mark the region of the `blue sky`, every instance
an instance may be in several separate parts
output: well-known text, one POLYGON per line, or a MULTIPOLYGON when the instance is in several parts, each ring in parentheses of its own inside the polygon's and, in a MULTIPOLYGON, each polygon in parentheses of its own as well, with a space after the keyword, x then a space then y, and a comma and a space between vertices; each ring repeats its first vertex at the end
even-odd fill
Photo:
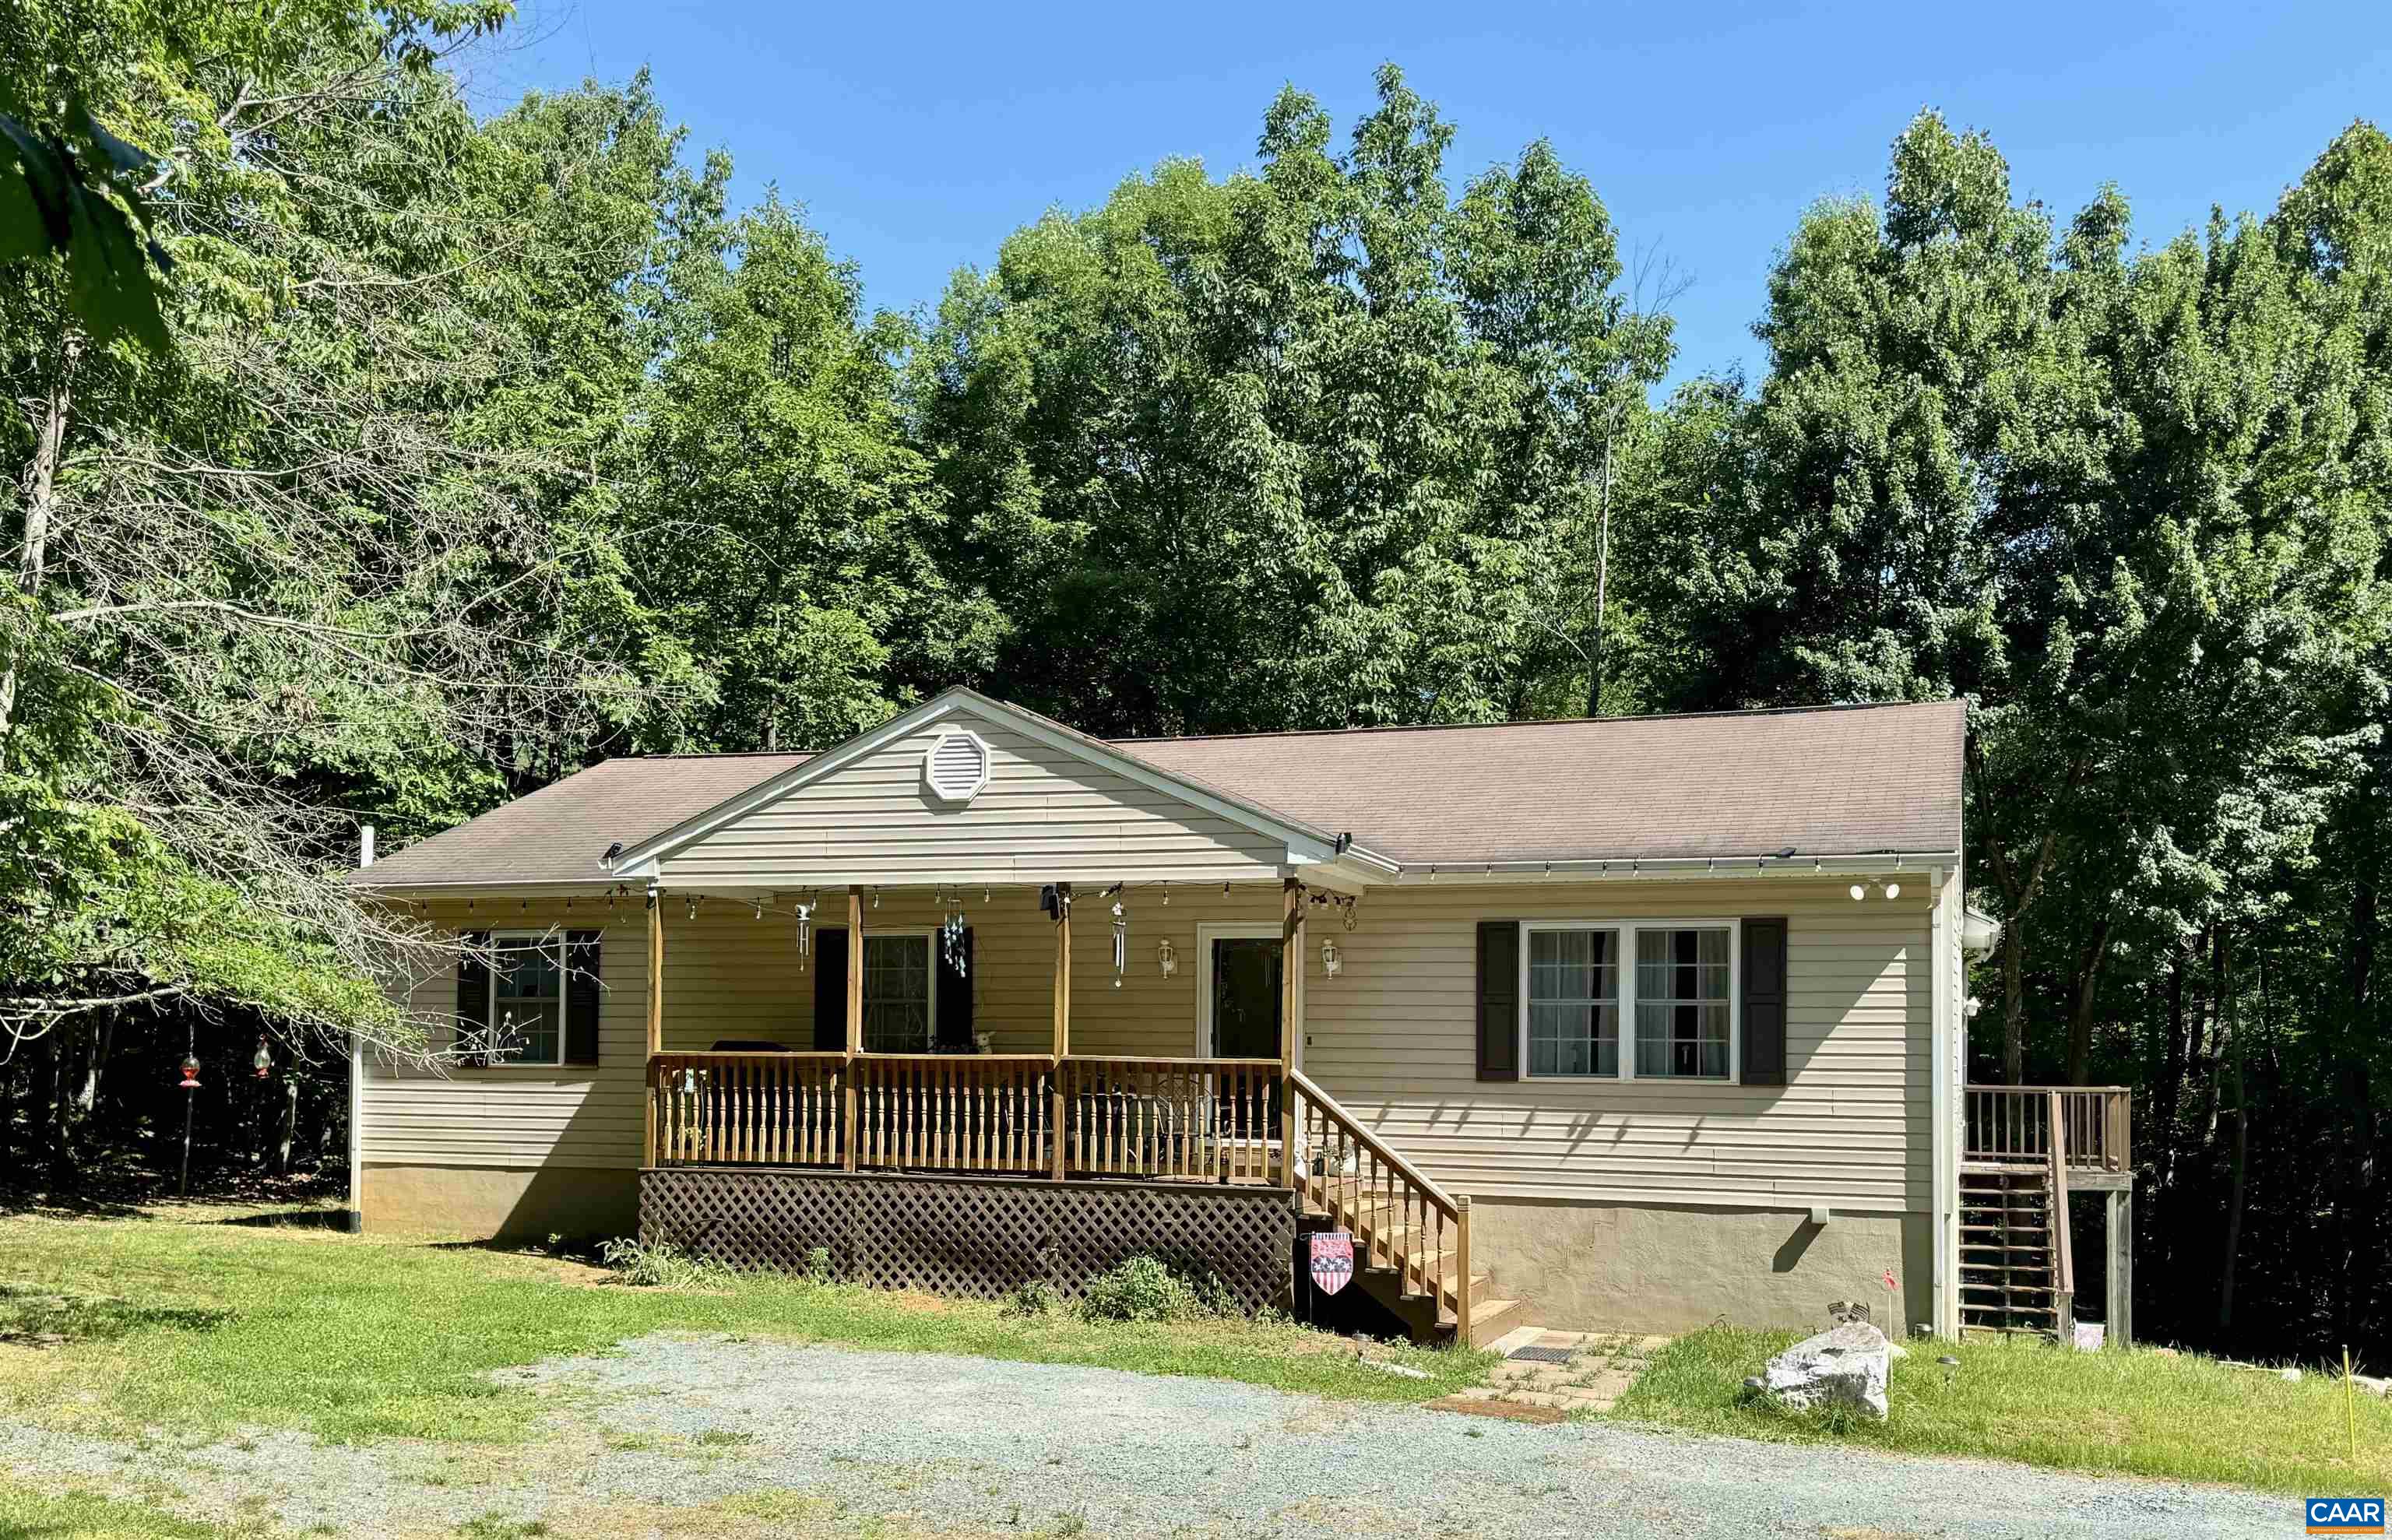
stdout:
POLYGON ((2155 244, 2206 217, 2211 203, 2263 211, 2353 116, 2392 114, 2392 12, 2383 5, 2013 4, 1996 6, 1447 4, 1440 6, 777 6, 752 0, 526 0, 510 45, 476 60, 468 82, 478 105, 494 111, 525 89, 621 78, 648 64, 666 109, 690 128, 693 149, 729 149, 742 201, 774 182, 863 273, 870 304, 903 309, 931 304, 957 265, 987 263, 1007 233, 1051 206, 1092 206, 1125 175, 1170 155, 1196 155, 1218 174, 1252 163, 1262 110, 1284 82, 1313 92, 1345 126, 1371 103, 1372 71, 1389 58, 1459 126, 1448 170, 1451 186, 1541 136, 1596 185, 1630 249, 1658 252, 1690 286, 1679 298, 1679 375, 1762 361, 1748 329, 1763 303, 1768 265, 1804 206, 1823 196, 1877 190, 1890 139, 1922 105, 1992 135, 2011 163, 2017 191, 2071 212, 2110 179, 2131 200, 2140 239, 2155 244))

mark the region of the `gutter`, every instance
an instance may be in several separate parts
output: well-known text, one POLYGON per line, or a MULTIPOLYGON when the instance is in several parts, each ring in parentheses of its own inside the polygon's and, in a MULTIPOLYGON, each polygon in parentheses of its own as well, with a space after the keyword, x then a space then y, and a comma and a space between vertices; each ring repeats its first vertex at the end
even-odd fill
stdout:
POLYGON ((1705 857, 1572 859, 1447 862, 1414 862, 1398 865, 1394 881, 1408 885, 1493 879, 1514 880, 1564 876, 1576 878, 1740 877, 1761 874, 1784 875, 1874 874, 1916 872, 1924 877, 1938 868, 1956 865, 1957 850, 1904 852, 1891 851, 1852 855, 1750 854, 1705 857))

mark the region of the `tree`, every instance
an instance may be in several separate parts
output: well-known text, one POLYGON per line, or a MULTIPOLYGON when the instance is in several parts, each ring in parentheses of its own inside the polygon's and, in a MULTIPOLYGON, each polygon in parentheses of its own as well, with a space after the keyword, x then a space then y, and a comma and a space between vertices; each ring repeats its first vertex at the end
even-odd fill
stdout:
POLYGON ((1540 709, 1574 710, 1587 696, 1597 619, 1576 576, 1597 570, 1604 447, 1619 443, 1668 356, 1667 324, 1624 304, 1612 226, 1590 188, 1540 144, 1451 199, 1441 177, 1450 127, 1389 68, 1380 71, 1379 102, 1339 153, 1319 104, 1291 89, 1266 114, 1258 172, 1216 181, 1186 161, 1124 182, 1101 211, 1046 218, 1007 240, 993 273, 958 275, 910 375, 916 423, 947 501, 946 568, 988 593, 1014 628, 984 683, 1098 731, 1146 731, 1487 718, 1540 709))

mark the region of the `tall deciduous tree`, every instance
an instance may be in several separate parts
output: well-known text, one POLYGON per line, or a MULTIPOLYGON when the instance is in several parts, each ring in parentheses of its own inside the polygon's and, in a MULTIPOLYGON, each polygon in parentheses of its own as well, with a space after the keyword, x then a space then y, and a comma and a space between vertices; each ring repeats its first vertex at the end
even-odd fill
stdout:
POLYGON ((994 688, 1098 730, 1127 731, 1482 718, 1577 707, 1589 694, 1598 627, 1592 577, 1601 559, 1605 450, 1622 445, 1643 412, 1641 388, 1667 365, 1668 326, 1624 303, 1614 231, 1592 190, 1540 144, 1452 198, 1443 178, 1450 127, 1389 68, 1380 73, 1380 101, 1339 150, 1319 104, 1291 89, 1266 114, 1258 172, 1216 181, 1184 161, 1125 182, 1100 211, 1046 219, 1008 239, 993 273, 958 276, 912 374, 917 423, 947 498, 950 569, 989 592, 1014 628, 988 679, 994 688))

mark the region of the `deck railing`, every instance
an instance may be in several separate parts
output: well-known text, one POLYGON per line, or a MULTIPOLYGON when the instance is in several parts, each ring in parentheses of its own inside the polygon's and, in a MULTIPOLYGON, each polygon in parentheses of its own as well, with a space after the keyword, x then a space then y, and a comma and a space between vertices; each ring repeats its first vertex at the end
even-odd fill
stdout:
POLYGON ((2126 1087, 1970 1086, 1965 1092, 1966 1131, 1962 1158, 1969 1162, 2032 1165, 2048 1162, 2058 1151, 2068 1170, 2124 1173, 2132 1170, 2131 1096, 2126 1087))
POLYGON ((1021 1175, 1092 1175, 1164 1180, 1283 1182, 1277 1060, 973 1055, 692 1052, 658 1054, 650 1061, 650 1164, 771 1165, 1021 1175))

